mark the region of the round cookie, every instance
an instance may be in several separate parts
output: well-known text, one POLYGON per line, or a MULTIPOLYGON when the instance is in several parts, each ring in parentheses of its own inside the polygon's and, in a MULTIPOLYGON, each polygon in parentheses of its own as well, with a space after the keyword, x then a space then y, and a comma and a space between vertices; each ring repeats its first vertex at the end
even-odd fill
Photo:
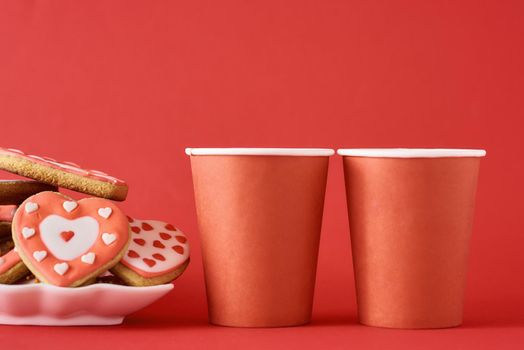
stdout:
POLYGON ((169 283, 181 275, 189 263, 190 247, 186 236, 172 225, 161 221, 151 220, 142 220, 134 219, 127 217, 130 223, 132 240, 126 253, 120 262, 111 269, 112 273, 123 280, 126 284, 134 286, 149 286, 169 283))
POLYGON ((76 164, 69 162, 59 162, 51 158, 25 154, 21 150, 0 148, 0 169, 36 180, 45 183, 96 196, 120 201, 125 200, 128 190, 127 184, 123 181, 99 171, 82 169, 76 164))
POLYGON ((17 205, 24 201, 28 197, 37 193, 45 191, 57 191, 57 187, 52 185, 31 180, 0 180, 0 205, 17 205))
POLYGON ((66 196, 56 192, 41 192, 26 199, 18 208, 12 222, 13 241, 22 260, 30 271, 42 282, 64 287, 73 287, 80 286, 114 266, 120 260, 127 249, 131 238, 127 218, 114 203, 108 200, 99 198, 87 198, 76 201, 66 196))

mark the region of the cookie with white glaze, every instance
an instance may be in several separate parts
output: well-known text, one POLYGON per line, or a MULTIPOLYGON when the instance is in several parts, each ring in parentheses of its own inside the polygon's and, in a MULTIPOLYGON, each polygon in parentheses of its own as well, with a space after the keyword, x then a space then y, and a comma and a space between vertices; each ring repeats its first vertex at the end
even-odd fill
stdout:
POLYGON ((0 205, 17 205, 24 201, 28 197, 37 193, 45 191, 57 191, 57 187, 52 185, 36 181, 30 180, 0 180, 0 205))
POLYGON ((154 220, 141 220, 128 218, 131 230, 132 239, 128 249, 120 262, 111 269, 112 273, 124 281, 126 284, 134 286, 150 286, 168 283, 174 280, 180 276, 189 264, 190 249, 187 237, 179 230, 172 225, 165 222, 154 220))
POLYGON ((19 150, 10 148, 0 148, 0 169, 36 180, 49 185, 61 187, 99 197, 111 199, 120 201, 125 200, 128 190, 127 184, 123 181, 97 170, 90 170, 84 169, 72 162, 60 162, 51 158, 27 154, 19 150))
POLYGON ((25 200, 16 211, 12 224, 13 240, 20 257, 27 267, 38 279, 44 283, 65 287, 74 287, 84 285, 112 267, 120 260, 127 249, 131 237, 127 218, 113 202, 100 198, 87 198, 76 201, 71 198, 56 192, 41 192, 25 200))

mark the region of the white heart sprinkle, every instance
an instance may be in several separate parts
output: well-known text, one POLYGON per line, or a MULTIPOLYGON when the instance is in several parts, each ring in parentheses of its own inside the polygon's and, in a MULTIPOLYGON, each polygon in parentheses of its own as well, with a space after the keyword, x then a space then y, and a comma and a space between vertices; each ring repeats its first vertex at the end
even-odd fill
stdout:
POLYGON ((14 252, 18 252, 16 245, 13 249, 14 252))
POLYGON ((98 210, 98 214, 102 217, 106 219, 112 214, 112 209, 110 207, 106 207, 104 208, 99 208, 98 210))
POLYGON ((112 243, 116 240, 116 235, 114 234, 108 233, 103 233, 102 235, 102 239, 103 241, 106 245, 110 245, 112 243))
POLYGON ((55 264, 53 268, 56 273, 60 275, 64 275, 67 271, 69 268, 68 264, 64 262, 63 263, 59 263, 55 264))
POLYGON ((37 203, 31 202, 27 202, 25 205, 25 209, 26 213, 31 213, 37 210, 38 210, 39 207, 37 203))
POLYGON ((22 230, 22 235, 26 240, 34 235, 35 235, 35 229, 33 228, 24 227, 22 230))
POLYGON ((75 209, 77 208, 78 204, 76 201, 64 201, 63 203, 63 207, 66 211, 70 213, 71 212, 75 209))
POLYGON ((40 262, 47 257, 47 252, 44 250, 40 251, 35 251, 33 254, 34 259, 38 262, 40 262))
POLYGON ((91 252, 88 253, 83 255, 82 254, 81 261, 88 264, 93 264, 95 259, 95 253, 91 252))
POLYGON ((0 265, 3 265, 5 263, 5 259, 2 257, 0 257, 0 265))

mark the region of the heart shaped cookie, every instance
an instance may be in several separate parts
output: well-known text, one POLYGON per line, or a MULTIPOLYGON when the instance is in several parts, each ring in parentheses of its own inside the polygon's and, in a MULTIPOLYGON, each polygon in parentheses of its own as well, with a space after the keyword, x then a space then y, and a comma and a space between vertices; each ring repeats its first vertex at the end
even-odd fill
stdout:
POLYGON ((126 216, 109 200, 98 198, 88 198, 76 201, 66 196, 56 192, 41 192, 26 199, 18 208, 12 221, 13 240, 21 258, 34 275, 45 283, 61 286, 75 287, 81 285, 86 281, 101 274, 116 264, 121 258, 128 246, 130 239, 129 227, 126 216), (101 209, 104 215, 99 214, 101 209))

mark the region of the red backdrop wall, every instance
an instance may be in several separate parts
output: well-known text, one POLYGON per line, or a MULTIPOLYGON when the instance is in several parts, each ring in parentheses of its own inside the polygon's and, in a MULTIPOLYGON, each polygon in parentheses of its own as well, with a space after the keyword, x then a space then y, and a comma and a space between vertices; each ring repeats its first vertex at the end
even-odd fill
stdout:
MULTIPOLYGON (((476 342, 463 340, 477 329, 504 329, 504 336, 512 342, 524 340, 524 295, 522 211, 524 85, 524 2, 515 1, 336 1, 34 1, 5 1, 0 4, 0 90, 1 146, 14 147, 103 170, 129 181, 130 195, 121 207, 134 217, 171 220, 189 235, 193 247, 192 264, 169 297, 129 319, 127 326, 105 329, 100 344, 121 336, 133 342, 161 337, 167 342, 203 345, 208 341, 223 345, 268 344, 276 335, 282 345, 305 341, 309 344, 390 344, 388 335, 402 336, 405 342, 429 340, 435 333, 398 331, 394 333, 356 326, 356 308, 341 160, 335 156, 331 160, 319 262, 313 326, 291 330, 228 330, 206 327, 206 305, 189 162, 183 151, 186 146, 201 147, 460 147, 485 148, 489 152, 481 167, 465 309, 465 326, 460 330, 439 332, 440 339, 487 346, 499 343, 489 332, 480 332, 476 342)), ((14 342, 42 341, 55 335, 76 336, 83 334, 82 327, 68 332, 60 329, 32 328, 33 337, 9 338, 14 342)), ((0 338, 26 333, 27 328, 3 328, 0 338)))

